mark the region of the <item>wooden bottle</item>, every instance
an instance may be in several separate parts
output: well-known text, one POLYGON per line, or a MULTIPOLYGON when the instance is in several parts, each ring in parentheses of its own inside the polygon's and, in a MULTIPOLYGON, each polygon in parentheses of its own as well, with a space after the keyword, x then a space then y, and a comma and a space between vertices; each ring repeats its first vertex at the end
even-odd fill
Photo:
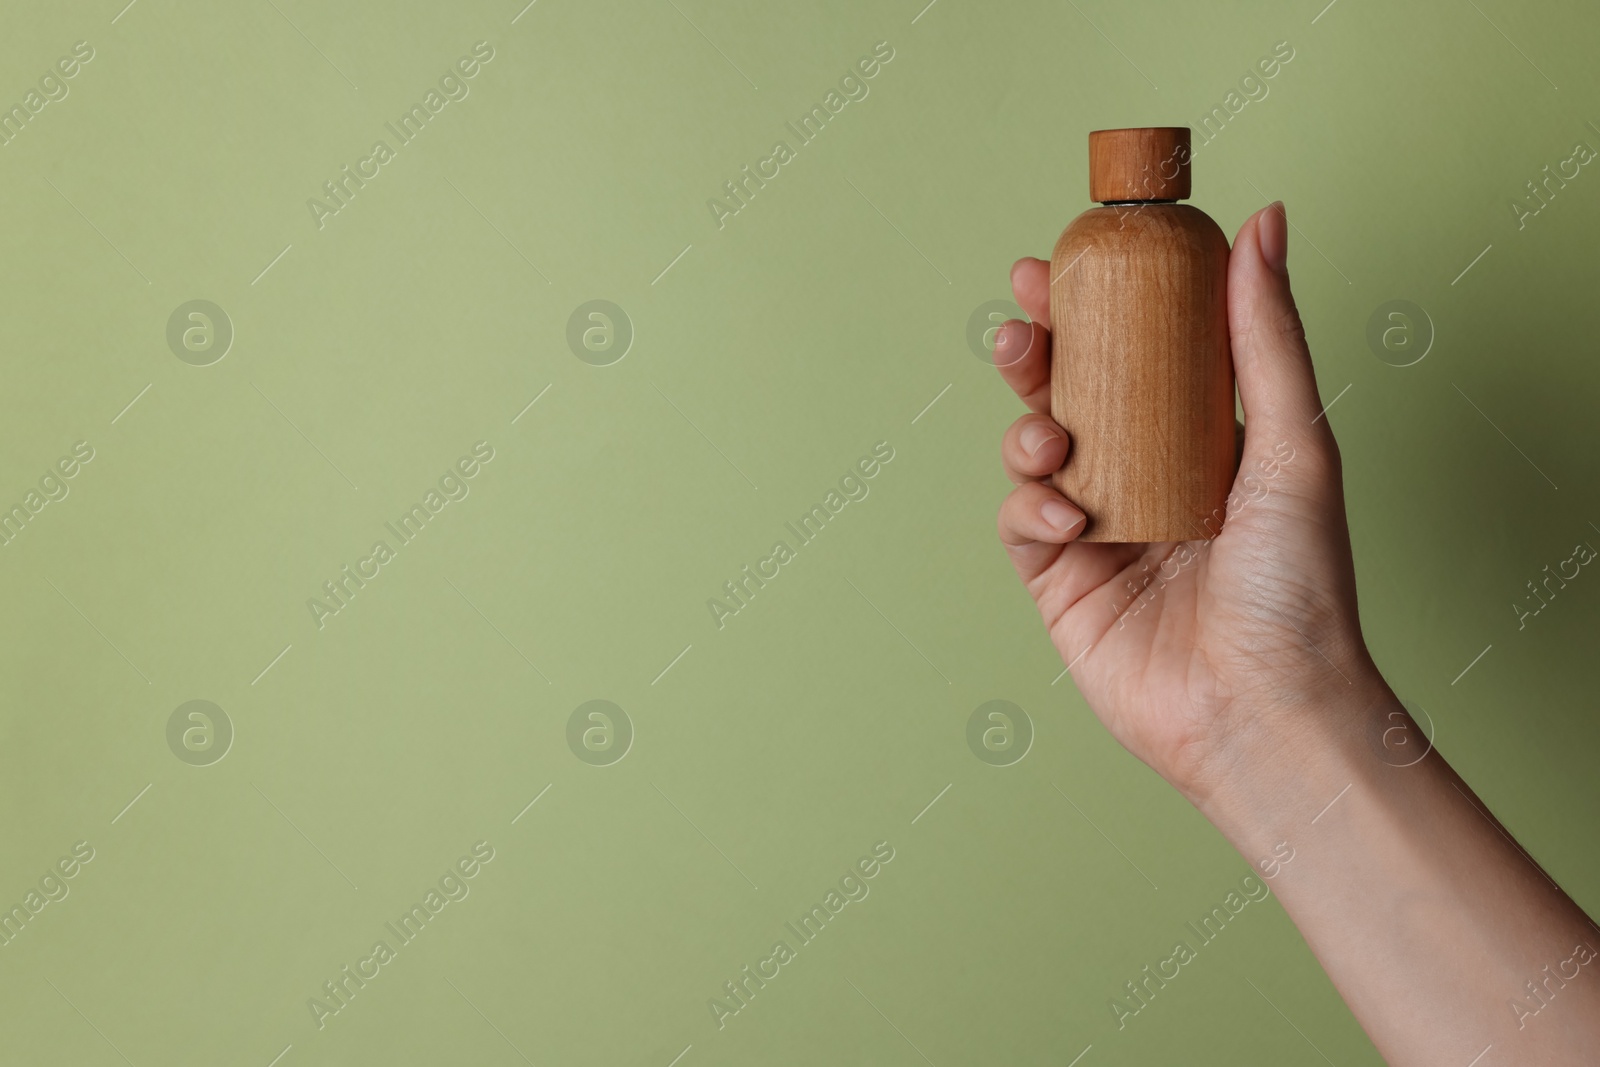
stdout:
POLYGON ((1236 465, 1234 390, 1226 302, 1229 243, 1217 224, 1201 210, 1176 202, 1190 196, 1190 129, 1179 127, 1100 130, 1089 134, 1090 196, 1105 206, 1088 209, 1069 224, 1055 246, 1051 267, 1050 304, 1053 332, 1051 413, 1071 436, 1069 459, 1052 483, 1088 516, 1081 540, 1100 542, 1154 542, 1211 538, 1220 530, 1236 465))

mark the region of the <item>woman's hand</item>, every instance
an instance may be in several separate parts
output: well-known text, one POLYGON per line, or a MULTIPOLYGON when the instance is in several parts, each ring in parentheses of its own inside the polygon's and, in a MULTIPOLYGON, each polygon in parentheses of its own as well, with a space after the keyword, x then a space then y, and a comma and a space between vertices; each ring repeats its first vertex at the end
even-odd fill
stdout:
MULTIPOLYGON (((1002 447, 1006 472, 1018 485, 1000 508, 999 534, 1090 707, 1120 742, 1182 791, 1264 876, 1385 1060, 1399 1067, 1441 1064, 1600 1064, 1600 980, 1577 977, 1600 961, 1600 930, 1530 858, 1434 749, 1386 749, 1394 732, 1409 741, 1421 737, 1374 667, 1361 638, 1337 450, 1322 409, 1285 268, 1286 220, 1276 204, 1247 220, 1233 244, 1227 278, 1232 355, 1245 417, 1241 462, 1223 527, 1214 540, 1155 544, 1075 543, 1084 515, 1043 480, 1072 459, 1066 434, 1049 417, 1048 264, 1025 258, 1012 269, 1016 300, 1036 321, 1005 323, 995 351, 1002 373, 1033 411, 1008 429, 1002 447)), ((1112 1003, 1119 1025, 1143 1007, 1112 1003)))
POLYGON ((1287 225, 1281 204, 1273 204, 1245 221, 1231 249, 1227 283, 1232 356, 1245 418, 1241 460, 1220 534, 1212 540, 1142 544, 1076 543, 1084 513, 1049 485, 1049 475, 1072 461, 1068 434, 1050 418, 1049 263, 1023 258, 1012 269, 1014 297, 1034 322, 1007 321, 996 336, 995 359, 1002 375, 1033 412, 1018 419, 1003 436, 1002 455, 1006 473, 1017 485, 999 509, 1000 537, 1086 701, 1119 742, 1195 801, 1204 797, 1237 759, 1237 748, 1265 726, 1279 739, 1292 716, 1343 692, 1356 707, 1389 697, 1361 637, 1337 446, 1322 410, 1311 361, 1286 271, 1287 225))

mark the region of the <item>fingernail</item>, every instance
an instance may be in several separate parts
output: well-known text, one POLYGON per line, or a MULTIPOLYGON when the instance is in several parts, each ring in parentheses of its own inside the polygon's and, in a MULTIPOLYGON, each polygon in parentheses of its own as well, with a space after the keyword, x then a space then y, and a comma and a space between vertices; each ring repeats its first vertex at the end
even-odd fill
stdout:
POLYGON ((1025 427, 1020 436, 1020 443, 1030 457, 1035 457, 1045 445, 1057 439, 1058 435, 1049 427, 1039 422, 1035 422, 1025 427))
POLYGON ((1050 499, 1041 506, 1041 515, 1048 524, 1063 533, 1069 532, 1084 521, 1085 516, 1076 509, 1060 501, 1050 499))
POLYGON ((1002 350, 1007 341, 1007 331, 1003 324, 996 332, 994 344, 994 351, 998 352, 1002 350))
POLYGON ((1273 271, 1281 274, 1285 272, 1287 251, 1287 229, 1286 212, 1282 201, 1275 201, 1261 217, 1258 227, 1258 239, 1261 253, 1265 262, 1273 271))

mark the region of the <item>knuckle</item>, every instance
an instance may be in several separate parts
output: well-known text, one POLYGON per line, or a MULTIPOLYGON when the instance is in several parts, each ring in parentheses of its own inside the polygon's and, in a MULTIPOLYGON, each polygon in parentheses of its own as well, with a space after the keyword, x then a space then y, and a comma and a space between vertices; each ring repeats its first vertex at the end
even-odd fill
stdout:
POLYGON ((1303 347, 1306 343, 1306 335, 1301 317, 1292 299, 1285 309, 1278 316, 1277 328, 1279 335, 1294 345, 1303 347))
POLYGON ((1009 492, 999 507, 996 520, 996 528, 1000 540, 1009 546, 1020 542, 1017 527, 1018 499, 1022 486, 1009 492))

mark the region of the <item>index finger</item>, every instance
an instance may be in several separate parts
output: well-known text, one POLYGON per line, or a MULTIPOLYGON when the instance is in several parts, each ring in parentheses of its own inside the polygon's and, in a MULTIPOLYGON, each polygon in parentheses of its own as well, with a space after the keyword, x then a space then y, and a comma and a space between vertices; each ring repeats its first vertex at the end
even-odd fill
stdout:
POLYGON ((1050 329, 1050 303, 1049 298, 1050 266, 1047 261, 1031 257, 1025 257, 1016 261, 1011 271, 1011 281, 1015 300, 1032 321, 1050 329))
POLYGON ((1050 333, 1040 323, 1008 319, 997 333, 993 359, 1002 377, 1032 411, 1048 414, 1051 404, 1050 371, 1050 333))
POLYGON ((1035 258, 1025 256, 1014 264, 1011 273, 1012 288, 1017 303, 1032 322, 1009 321, 1003 325, 996 339, 994 360, 1002 376, 1031 410, 1048 414, 1050 404, 1049 263, 1035 258))

